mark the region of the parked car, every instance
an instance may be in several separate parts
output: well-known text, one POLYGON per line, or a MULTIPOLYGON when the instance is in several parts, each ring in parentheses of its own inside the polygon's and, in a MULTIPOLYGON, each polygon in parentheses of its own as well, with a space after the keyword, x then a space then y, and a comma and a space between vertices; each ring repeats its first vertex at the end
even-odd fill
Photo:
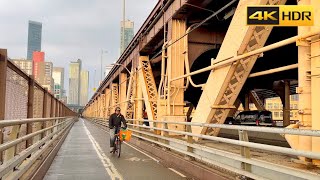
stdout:
POLYGON ((255 110, 253 111, 244 111, 239 113, 235 118, 233 124, 243 125, 247 125, 264 126, 275 126, 275 121, 273 121, 272 114, 272 112, 270 111, 265 111, 255 110))

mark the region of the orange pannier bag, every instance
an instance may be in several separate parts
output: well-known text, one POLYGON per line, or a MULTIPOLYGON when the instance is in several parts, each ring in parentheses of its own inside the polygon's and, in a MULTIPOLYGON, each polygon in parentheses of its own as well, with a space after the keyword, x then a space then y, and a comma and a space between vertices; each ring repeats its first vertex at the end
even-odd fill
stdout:
POLYGON ((121 129, 119 133, 120 139, 122 141, 130 141, 131 137, 132 131, 125 129, 127 130, 121 129))

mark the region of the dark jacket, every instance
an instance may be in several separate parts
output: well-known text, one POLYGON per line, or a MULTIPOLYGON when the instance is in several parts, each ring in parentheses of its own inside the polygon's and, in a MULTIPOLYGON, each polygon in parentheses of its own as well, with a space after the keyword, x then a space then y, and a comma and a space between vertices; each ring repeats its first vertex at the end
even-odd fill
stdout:
POLYGON ((110 116, 109 121, 109 128, 112 129, 115 127, 117 128, 117 129, 121 127, 121 122, 123 123, 126 128, 127 126, 126 121, 123 115, 122 114, 116 115, 118 114, 114 113, 110 116))

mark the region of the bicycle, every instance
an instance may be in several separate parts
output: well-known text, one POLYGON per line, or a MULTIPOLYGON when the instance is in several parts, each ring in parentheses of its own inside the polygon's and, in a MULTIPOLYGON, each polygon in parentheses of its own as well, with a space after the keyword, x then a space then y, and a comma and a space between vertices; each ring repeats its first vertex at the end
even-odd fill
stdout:
POLYGON ((114 144, 115 150, 114 148, 113 154, 117 153, 118 159, 120 157, 121 153, 121 143, 123 142, 121 142, 119 134, 121 133, 117 133, 116 135, 115 133, 115 139, 114 144))

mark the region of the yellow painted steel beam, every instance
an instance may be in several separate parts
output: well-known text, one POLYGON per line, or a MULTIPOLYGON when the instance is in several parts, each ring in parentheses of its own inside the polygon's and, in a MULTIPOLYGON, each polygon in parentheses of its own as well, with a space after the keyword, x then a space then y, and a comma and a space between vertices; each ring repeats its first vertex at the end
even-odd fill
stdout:
MULTIPOLYGON (((311 40, 311 93, 311 104, 312 112, 311 110, 312 118, 312 129, 315 130, 320 130, 320 37, 319 35, 314 37, 311 40)), ((320 152, 320 138, 318 137, 312 137, 312 151, 315 152, 320 152)), ((311 5, 312 5, 319 8, 315 8, 315 16, 313 17, 320 17, 320 1, 318 0, 311 0, 311 5)), ((315 21, 314 26, 311 27, 311 30, 315 31, 319 31, 320 29, 320 21, 319 19, 315 21)), ((320 165, 320 160, 313 160, 314 165, 315 164, 320 165)))
MULTIPOLYGON (((141 69, 139 72, 139 80, 141 84, 141 87, 144 100, 149 121, 150 120, 157 120, 157 101, 158 97, 157 88, 154 79, 149 58, 150 57, 144 56, 139 56, 139 61, 141 69)), ((150 123, 150 126, 153 127, 153 123, 150 123)))
POLYGON ((259 110, 265 110, 265 108, 264 104, 257 94, 256 93, 256 92, 252 90, 249 94, 250 98, 257 108, 259 110))
POLYGON ((119 97, 120 105, 119 105, 121 109, 121 113, 125 114, 125 103, 122 103, 126 101, 127 81, 127 73, 120 73, 119 78, 119 97))
POLYGON ((105 113, 104 117, 108 119, 110 115, 110 102, 111 92, 110 88, 107 88, 105 91, 105 113))
POLYGON ((124 114, 127 119, 133 119, 134 111, 134 99, 136 91, 136 86, 137 80, 136 82, 135 75, 137 73, 133 72, 133 69, 135 68, 132 67, 130 76, 128 86, 126 101, 124 105, 124 114))
MULTIPOLYGON (((253 56, 241 59, 231 65, 227 65, 211 72, 205 85, 193 118, 193 122, 219 123, 223 124, 230 111, 230 109, 215 109, 210 107, 213 105, 234 105, 239 93, 248 77, 253 66, 258 56, 258 55, 253 56)), ((268 26, 247 26, 246 22, 247 6, 258 4, 262 5, 271 4, 284 4, 287 0, 263 0, 259 1, 253 0, 240 0, 236 11, 218 54, 217 59, 226 59, 235 55, 243 54, 257 49, 263 47, 273 27, 268 26)), ((214 136, 218 135, 220 129, 211 129, 199 127, 193 127, 192 130, 193 133, 209 134, 214 136)))
MULTIPOLYGON (((167 111, 166 115, 180 116, 184 115, 183 111, 184 105, 184 92, 185 90, 184 79, 179 79, 181 80, 173 81, 169 82, 167 89, 168 89, 166 97, 167 97, 167 111)), ((185 57, 184 53, 185 51, 185 43, 182 39, 174 44, 168 47, 167 69, 168 75, 168 79, 172 79, 179 76, 184 75, 185 69, 184 59, 185 57)), ((179 38, 186 33, 186 20, 171 19, 171 29, 169 29, 171 33, 171 41, 174 41, 179 38)))
MULTIPOLYGON (((135 97, 135 113, 134 115, 135 119, 142 120, 143 118, 143 94, 142 89, 143 83, 140 77, 141 75, 142 77, 142 72, 139 72, 143 69, 140 69, 135 75, 135 79, 137 79, 136 88, 135 87, 136 92, 135 97)), ((140 123, 137 121, 135 121, 136 124, 140 123)), ((141 66, 141 65, 142 64, 138 65, 141 66)))
POLYGON ((116 83, 112 83, 111 88, 112 93, 111 94, 111 114, 115 112, 115 108, 116 108, 119 102, 119 93, 118 84, 116 83))

